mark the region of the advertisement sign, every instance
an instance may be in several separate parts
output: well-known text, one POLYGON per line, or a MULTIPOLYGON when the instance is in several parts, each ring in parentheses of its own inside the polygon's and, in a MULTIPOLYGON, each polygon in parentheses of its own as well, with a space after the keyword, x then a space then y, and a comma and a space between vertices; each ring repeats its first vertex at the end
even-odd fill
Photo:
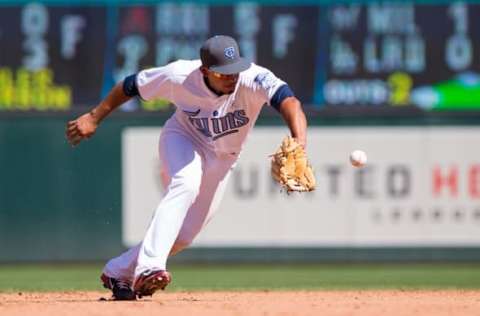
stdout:
MULTIPOLYGON (((399 127, 309 128, 307 151, 315 170, 318 186, 314 192, 287 195, 271 180, 269 158, 288 131, 283 128, 254 128, 230 181, 218 213, 193 243, 198 246, 266 246, 311 247, 334 246, 356 247, 369 246, 480 246, 480 128, 468 127, 399 127), (356 149, 364 150, 368 156, 368 164, 361 169, 350 166, 349 153, 356 149)), ((157 142, 160 129, 135 127, 124 130, 122 143, 123 159, 123 238, 125 245, 133 245, 142 239, 147 225, 162 195, 157 155, 157 142)))

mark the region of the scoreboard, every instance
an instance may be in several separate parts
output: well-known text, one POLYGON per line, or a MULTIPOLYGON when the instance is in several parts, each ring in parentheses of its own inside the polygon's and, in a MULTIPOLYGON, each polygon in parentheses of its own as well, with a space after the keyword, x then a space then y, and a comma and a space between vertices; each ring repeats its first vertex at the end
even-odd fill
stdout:
MULTIPOLYGON (((316 102, 322 101, 331 106, 346 105, 386 106, 390 107, 407 106, 414 106, 424 110, 457 110, 475 108, 480 108, 480 21, 480 6, 457 2, 441 6, 401 3, 385 5, 375 4, 360 6, 354 5, 329 8, 327 28, 328 40, 319 50, 328 52, 326 58, 326 81, 321 83, 317 90, 316 102)), ((320 77, 323 71, 318 69, 320 77)))
POLYGON ((0 55, 0 111, 67 111, 75 107, 98 102, 103 80, 102 76, 105 58, 105 22, 106 10, 102 8, 72 7, 51 7, 38 3, 33 3, 22 6, 0 7, 0 41, 2 48, 0 55))
MULTIPOLYGON (((316 5, 299 3, 295 5, 264 5, 252 2, 224 4, 163 2, 156 4, 135 2, 128 5, 123 2, 86 5, 75 2, 51 5, 34 2, 0 7, 0 113, 13 112, 62 112, 80 110, 96 105, 115 83, 127 76, 148 67, 160 66, 177 59, 196 59, 201 42, 215 34, 227 34, 236 38, 245 57, 270 69, 289 84, 306 106, 321 113, 325 111, 359 110, 366 115, 377 111, 397 113, 399 109, 412 116, 439 111, 477 111, 480 107, 480 4, 457 2, 429 4, 402 1, 388 3, 362 2, 336 4, 332 1, 316 5)), ((145 102, 134 100, 122 107, 123 111, 146 112, 170 109, 168 99, 145 102)))

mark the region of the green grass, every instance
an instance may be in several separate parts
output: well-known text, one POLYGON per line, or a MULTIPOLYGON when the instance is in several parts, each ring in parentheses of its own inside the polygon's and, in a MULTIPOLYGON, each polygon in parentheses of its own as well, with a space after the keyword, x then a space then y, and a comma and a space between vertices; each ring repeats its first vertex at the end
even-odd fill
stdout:
MULTIPOLYGON (((171 267, 174 281, 168 290, 268 290, 355 289, 480 289, 480 264, 407 264, 399 265, 375 264, 350 265, 343 264, 339 265, 199 265, 178 265, 171 267)), ((98 265, 0 265, 0 292, 27 291, 101 290, 99 276, 102 266, 98 265)))

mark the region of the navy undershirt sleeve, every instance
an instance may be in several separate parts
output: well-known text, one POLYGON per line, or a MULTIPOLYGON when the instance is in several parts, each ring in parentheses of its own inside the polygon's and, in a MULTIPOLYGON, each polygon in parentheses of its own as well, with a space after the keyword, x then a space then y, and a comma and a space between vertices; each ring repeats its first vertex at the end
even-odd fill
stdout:
POLYGON ((290 97, 295 96, 293 92, 287 84, 284 84, 286 85, 282 85, 280 88, 279 87, 273 96, 270 101, 270 105, 276 109, 278 112, 281 102, 288 97, 290 97))
POLYGON ((137 75, 135 74, 128 76, 124 79, 123 84, 123 91, 126 96, 130 96, 131 97, 140 95, 137 87, 136 80, 137 75))

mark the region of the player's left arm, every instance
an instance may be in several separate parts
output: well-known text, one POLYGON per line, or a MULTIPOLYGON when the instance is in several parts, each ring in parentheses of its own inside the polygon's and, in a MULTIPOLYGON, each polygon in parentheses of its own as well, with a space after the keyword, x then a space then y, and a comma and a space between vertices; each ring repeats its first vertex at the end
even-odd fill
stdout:
POLYGON ((288 96, 282 100, 278 107, 278 110, 287 124, 290 130, 292 137, 296 139, 298 143, 305 147, 306 145, 306 137, 307 121, 306 116, 302 108, 301 102, 294 96, 288 96))
POLYGON ((292 138, 295 138, 298 143, 304 147, 306 146, 306 136, 307 120, 300 101, 295 97, 294 93, 287 83, 277 77, 270 71, 266 69, 255 65, 254 71, 257 68, 258 73, 253 81, 258 84, 258 87, 261 87, 260 91, 264 92, 264 97, 268 100, 267 103, 278 111, 282 116, 290 130, 292 138))

